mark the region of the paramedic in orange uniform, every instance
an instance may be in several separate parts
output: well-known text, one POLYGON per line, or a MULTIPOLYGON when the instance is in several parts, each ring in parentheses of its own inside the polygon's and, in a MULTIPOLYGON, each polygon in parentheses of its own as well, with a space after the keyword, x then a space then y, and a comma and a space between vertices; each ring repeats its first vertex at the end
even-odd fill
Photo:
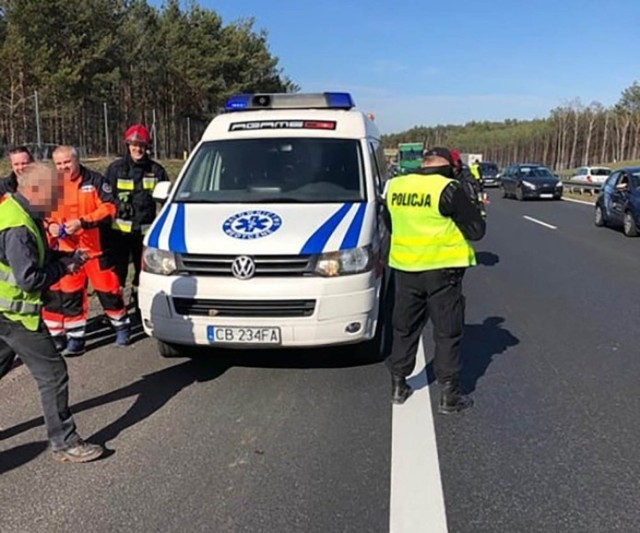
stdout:
POLYGON ((107 245, 109 227, 116 210, 111 187, 102 175, 92 171, 80 164, 77 151, 72 146, 60 146, 53 151, 53 158, 61 184, 61 195, 56 208, 46 220, 47 231, 50 246, 62 252, 71 252, 80 249, 88 253, 90 258, 77 273, 65 276, 44 294, 43 318, 57 346, 66 356, 81 355, 85 350, 85 330, 88 311, 87 278, 94 289, 107 316, 116 332, 116 345, 125 346, 129 343, 130 325, 120 286, 107 245))

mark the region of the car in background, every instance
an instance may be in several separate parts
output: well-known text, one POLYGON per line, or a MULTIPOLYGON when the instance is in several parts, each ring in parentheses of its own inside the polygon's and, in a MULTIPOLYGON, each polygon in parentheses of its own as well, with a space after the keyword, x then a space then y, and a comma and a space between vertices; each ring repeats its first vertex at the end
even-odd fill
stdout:
POLYGON ((638 237, 640 225, 640 167, 629 167, 614 171, 605 182, 596 200, 594 222, 596 226, 602 227, 606 226, 615 227, 621 227, 626 237, 638 237))
POLYGON ((605 182, 607 178, 611 173, 612 169, 608 167, 596 166, 587 166, 578 168, 575 175, 570 178, 570 182, 593 184, 601 184, 605 182))
POLYGON ((479 164, 482 178, 483 186, 488 187, 498 187, 500 183, 498 178, 499 174, 499 169, 496 163, 488 161, 484 161, 479 164))
POLYGON ((513 197, 519 200, 532 199, 551 199, 558 200, 562 198, 563 190, 563 186, 561 180, 546 167, 538 164, 516 164, 506 167, 500 177, 500 186, 503 198, 513 197))

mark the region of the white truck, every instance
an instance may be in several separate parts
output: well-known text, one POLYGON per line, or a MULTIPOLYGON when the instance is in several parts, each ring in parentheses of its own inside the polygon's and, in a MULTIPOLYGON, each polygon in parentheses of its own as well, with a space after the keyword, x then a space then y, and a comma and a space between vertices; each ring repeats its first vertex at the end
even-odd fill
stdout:
POLYGON ((468 166, 472 165, 477 159, 478 163, 483 161, 483 154, 479 153, 461 153, 460 156, 462 163, 468 166))

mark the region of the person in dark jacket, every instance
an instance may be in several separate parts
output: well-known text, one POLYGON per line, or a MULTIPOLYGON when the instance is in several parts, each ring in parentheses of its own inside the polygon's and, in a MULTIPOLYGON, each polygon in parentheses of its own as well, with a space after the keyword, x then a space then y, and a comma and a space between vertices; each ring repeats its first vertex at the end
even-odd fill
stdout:
POLYGON ((17 146, 9 150, 9 160, 11 165, 12 171, 8 177, 0 179, 0 196, 8 192, 12 193, 16 192, 17 186, 17 177, 22 174, 22 173, 27 166, 34 161, 32 154, 26 146, 17 146))
POLYGON ((17 194, 6 193, 0 199, 0 378, 9 371, 16 353, 26 365, 36 381, 40 395, 46 428, 54 457, 57 461, 83 463, 96 459, 105 453, 102 446, 84 442, 77 432, 75 423, 68 404, 68 387, 69 379, 66 364, 41 319, 42 291, 66 275, 79 271, 87 257, 81 252, 66 255, 55 260, 46 245, 46 237, 42 218, 45 213, 51 210, 55 202, 57 179, 55 172, 44 164, 34 163, 18 176, 17 194))
POLYGON ((463 164, 458 151, 452 150, 450 152, 453 162, 453 177, 461 183, 463 189, 469 198, 478 208, 483 218, 486 218, 485 195, 480 181, 475 178, 469 167, 463 164))
POLYGON ((124 140, 127 146, 127 152, 125 156, 111 163, 106 172, 106 177, 112 188, 116 199, 117 213, 112 225, 115 235, 114 243, 116 267, 116 271, 122 288, 125 289, 128 270, 129 260, 132 260, 134 267, 134 276, 132 283, 131 301, 137 306, 137 295, 141 266, 143 239, 156 215, 156 204, 152 197, 153 190, 158 182, 169 180, 166 170, 158 163, 150 158, 147 152, 150 141, 150 134, 145 126, 137 124, 130 127, 125 133, 124 140))

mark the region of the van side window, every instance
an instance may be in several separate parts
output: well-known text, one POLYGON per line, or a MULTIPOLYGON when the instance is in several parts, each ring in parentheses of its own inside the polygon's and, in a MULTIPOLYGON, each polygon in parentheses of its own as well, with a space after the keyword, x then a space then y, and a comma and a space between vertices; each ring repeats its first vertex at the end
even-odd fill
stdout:
POLYGON ((368 142, 369 149, 369 153, 371 161, 371 165, 374 176, 374 181, 377 195, 381 195, 383 191, 384 186, 381 171, 377 157, 376 151, 376 147, 373 142, 368 142))

